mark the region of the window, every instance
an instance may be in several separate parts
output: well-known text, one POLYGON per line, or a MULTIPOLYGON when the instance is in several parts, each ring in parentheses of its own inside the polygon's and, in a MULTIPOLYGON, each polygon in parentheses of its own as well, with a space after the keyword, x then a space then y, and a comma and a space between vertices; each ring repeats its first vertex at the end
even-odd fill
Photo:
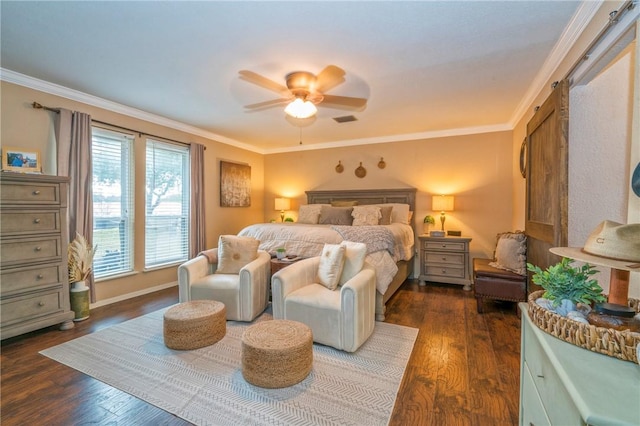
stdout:
POLYGON ((133 179, 132 171, 133 161, 133 137, 129 135, 94 127, 92 131, 93 201, 93 244, 98 246, 94 259, 94 274, 96 278, 128 272, 133 270, 133 179))
POLYGON ((189 161, 189 148, 185 147, 148 139, 146 149, 146 175, 145 250, 145 268, 149 268, 186 261, 189 254, 189 206, 190 202, 189 161))

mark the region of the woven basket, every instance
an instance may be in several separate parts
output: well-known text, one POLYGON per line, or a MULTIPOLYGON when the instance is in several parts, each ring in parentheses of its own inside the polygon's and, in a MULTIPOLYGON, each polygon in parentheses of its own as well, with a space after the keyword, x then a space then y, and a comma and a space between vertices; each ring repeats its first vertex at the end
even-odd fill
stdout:
MULTIPOLYGON (((535 301, 543 295, 544 289, 530 294, 528 298, 528 309, 530 318, 543 331, 567 342, 586 349, 623 360, 638 363, 636 352, 637 345, 640 344, 640 333, 628 331, 623 331, 581 323, 565 317, 539 306, 535 301)), ((640 312, 640 300, 629 298, 629 304, 636 312, 640 312)))

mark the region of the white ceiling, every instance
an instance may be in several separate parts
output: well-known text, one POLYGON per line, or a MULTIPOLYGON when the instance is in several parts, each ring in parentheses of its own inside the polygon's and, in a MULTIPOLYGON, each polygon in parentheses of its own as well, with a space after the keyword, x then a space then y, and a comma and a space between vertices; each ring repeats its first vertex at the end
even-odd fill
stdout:
POLYGON ((192 126, 221 141, 248 147, 263 153, 454 134, 510 129, 541 87, 558 59, 558 50, 567 49, 575 38, 577 17, 594 8, 593 2, 565 1, 449 1, 247 2, 19 2, 1 1, 1 64, 5 81, 7 75, 31 77, 68 88, 109 101, 149 113, 132 112, 157 122, 192 126), (346 71, 346 82, 330 90, 329 94, 369 98, 364 111, 347 111, 320 106, 315 123, 302 128, 302 148, 299 144, 301 130, 286 120, 282 107, 247 113, 244 105, 275 99, 278 94, 239 79, 239 70, 250 70, 283 84, 286 73, 302 69, 316 74, 331 63, 346 71), (332 118, 353 114, 358 121, 338 125, 332 118))

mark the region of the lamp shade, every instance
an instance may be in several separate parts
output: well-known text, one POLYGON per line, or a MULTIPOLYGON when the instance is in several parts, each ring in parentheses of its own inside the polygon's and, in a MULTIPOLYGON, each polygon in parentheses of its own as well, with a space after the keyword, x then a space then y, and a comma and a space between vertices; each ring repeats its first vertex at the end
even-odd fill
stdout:
POLYGON ((434 195, 432 198, 432 211, 454 211, 454 195, 434 195))
POLYGON ((289 210, 290 208, 290 199, 286 198, 275 198, 275 210, 283 211, 284 210, 289 210))

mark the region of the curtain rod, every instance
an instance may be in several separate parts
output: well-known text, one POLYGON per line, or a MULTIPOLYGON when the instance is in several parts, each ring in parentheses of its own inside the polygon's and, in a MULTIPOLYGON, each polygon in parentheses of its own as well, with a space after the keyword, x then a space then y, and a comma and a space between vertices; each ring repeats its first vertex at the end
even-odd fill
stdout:
MULTIPOLYGON (((104 125, 113 127, 131 132, 136 133, 140 136, 142 135, 149 136, 153 138, 164 139, 164 140, 184 145, 189 145, 191 144, 160 136, 125 127, 97 120, 92 119, 92 122, 104 125)), ((31 104, 34 109, 42 109, 53 112, 57 113, 61 112, 59 108, 55 108, 44 106, 36 101, 31 104)), ((206 151, 206 146, 204 148, 206 151)))
POLYGON ((593 49, 604 37, 614 25, 618 23, 619 19, 630 10, 634 8, 636 5, 637 0, 628 0, 617 10, 610 12, 608 22, 584 51, 578 59, 565 75, 564 79, 569 79, 582 62, 588 59, 593 49))

